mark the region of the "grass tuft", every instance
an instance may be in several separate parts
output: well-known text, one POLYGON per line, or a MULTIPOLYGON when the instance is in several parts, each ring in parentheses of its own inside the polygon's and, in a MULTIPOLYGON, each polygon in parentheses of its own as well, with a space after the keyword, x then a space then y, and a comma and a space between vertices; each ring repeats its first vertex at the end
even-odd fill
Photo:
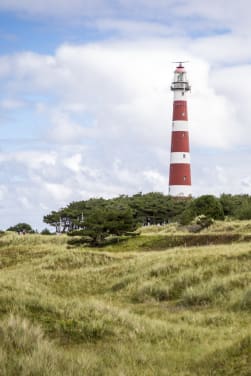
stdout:
POLYGON ((240 302, 240 308, 243 310, 251 311, 251 289, 248 289, 243 295, 243 296, 240 302))
POLYGON ((141 303, 146 302, 150 300, 155 300, 159 302, 164 301, 169 299, 170 295, 168 287, 163 284, 151 282, 147 282, 140 286, 133 295, 132 298, 133 301, 141 303))

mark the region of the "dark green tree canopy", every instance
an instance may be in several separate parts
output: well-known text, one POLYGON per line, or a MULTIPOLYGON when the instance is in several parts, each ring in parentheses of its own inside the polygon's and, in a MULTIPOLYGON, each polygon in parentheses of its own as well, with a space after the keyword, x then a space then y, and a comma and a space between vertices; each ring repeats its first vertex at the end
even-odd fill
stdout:
POLYGON ((7 231, 19 232, 23 232, 23 231, 27 233, 34 233, 34 231, 30 225, 26 223, 19 223, 7 229, 7 231))
POLYGON ((132 209, 134 221, 140 226, 162 224, 172 221, 178 221, 181 215, 187 206, 189 200, 180 199, 176 199, 158 192, 145 194, 139 193, 132 196, 122 195, 112 199, 94 198, 84 201, 74 202, 70 203, 67 207, 63 208, 58 211, 53 211, 44 217, 44 222, 54 227, 57 232, 71 232, 83 228, 83 224, 90 212, 91 212, 96 208, 102 209, 108 205, 115 206, 128 207, 132 209))
POLYGON ((127 234, 132 232, 136 230, 137 225, 133 216, 133 210, 130 208, 128 206, 108 203, 108 204, 99 206, 96 202, 92 201, 88 208, 89 209, 86 213, 79 230, 76 230, 68 234, 71 235, 78 235, 82 236, 93 245, 100 245, 107 237, 112 236, 119 236, 127 234))
POLYGON ((52 234, 48 228, 44 228, 41 232, 41 235, 51 235, 52 234))
POLYGON ((223 220, 224 218, 224 213, 222 205, 219 199, 212 195, 204 195, 192 200, 184 211, 181 217, 181 223, 186 224, 190 223, 194 218, 201 215, 205 215, 206 217, 214 219, 223 220))
MULTIPOLYGON (((163 224, 170 222, 178 222, 185 225, 190 223, 198 216, 204 215, 209 219, 214 219, 223 220, 225 216, 241 219, 249 219, 251 216, 251 196, 247 195, 237 195, 223 194, 218 198, 212 195, 205 195, 192 199, 176 198, 156 192, 151 192, 146 194, 138 193, 132 196, 122 195, 113 199, 93 198, 86 200, 73 202, 57 211, 53 211, 44 217, 44 222, 55 228, 56 232, 69 233, 73 233, 78 230, 89 230, 90 220, 96 227, 104 225, 98 222, 96 218, 103 218, 102 221, 107 221, 111 224, 111 220, 105 217, 107 208, 112 212, 116 212, 116 208, 130 208, 134 223, 139 226, 163 224)), ((123 221, 118 215, 116 221, 123 221)))

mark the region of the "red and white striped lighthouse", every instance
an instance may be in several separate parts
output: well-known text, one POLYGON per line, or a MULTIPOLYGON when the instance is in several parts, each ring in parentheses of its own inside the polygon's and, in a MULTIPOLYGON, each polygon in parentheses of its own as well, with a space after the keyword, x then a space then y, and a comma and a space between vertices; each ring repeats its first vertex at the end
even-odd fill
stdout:
POLYGON ((169 175, 169 195, 177 197, 186 197, 191 196, 191 179, 190 156, 189 138, 187 105, 186 94, 191 88, 187 79, 186 71, 183 65, 180 61, 174 72, 174 79, 171 86, 171 90, 174 92, 173 111, 171 145, 170 170, 169 175))

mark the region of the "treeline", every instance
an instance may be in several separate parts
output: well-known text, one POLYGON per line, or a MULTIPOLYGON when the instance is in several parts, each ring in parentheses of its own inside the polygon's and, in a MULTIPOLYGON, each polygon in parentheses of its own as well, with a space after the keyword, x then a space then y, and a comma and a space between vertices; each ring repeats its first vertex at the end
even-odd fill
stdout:
POLYGON ((167 223, 172 220, 178 220, 188 204, 186 200, 176 200, 161 193, 151 193, 145 194, 139 193, 131 196, 122 195, 113 199, 93 198, 83 201, 73 202, 58 211, 53 211, 44 217, 44 222, 54 227, 57 232, 67 232, 83 228, 87 218, 89 218, 91 214, 98 210, 103 211, 109 211, 117 208, 121 210, 128 209, 132 215, 134 222, 141 226, 167 223))
POLYGON ((89 222, 96 223, 105 226, 105 220, 116 227, 115 222, 128 222, 128 231, 139 226, 154 225, 158 224, 161 225, 172 222, 178 222, 182 224, 188 224, 201 214, 213 219, 224 220, 225 217, 236 219, 251 219, 251 195, 239 195, 223 194, 218 198, 212 195, 206 195, 195 198, 183 199, 185 198, 176 198, 160 193, 149 193, 145 194, 139 193, 132 196, 123 195, 112 199, 94 198, 87 200, 73 202, 57 211, 53 211, 44 217, 44 222, 55 228, 56 232, 73 232, 82 229, 86 229, 89 222))

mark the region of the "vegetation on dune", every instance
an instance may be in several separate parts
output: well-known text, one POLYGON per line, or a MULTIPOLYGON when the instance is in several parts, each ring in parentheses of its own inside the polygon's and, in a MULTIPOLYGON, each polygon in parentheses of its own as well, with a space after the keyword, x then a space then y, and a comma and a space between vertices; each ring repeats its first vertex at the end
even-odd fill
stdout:
POLYGON ((25 223, 19 223, 7 229, 7 231, 10 231, 20 233, 33 233, 35 232, 29 224, 25 223))
POLYGON ((51 235, 51 233, 49 229, 48 228, 45 228, 41 231, 41 235, 51 235))
MULTIPOLYGON (((80 246, 68 246, 66 236, 27 235, 23 237, 10 233, 0 237, 0 360, 1 366, 0 375, 108 375, 187 375, 250 375, 251 313, 251 247, 249 242, 235 243, 214 246, 169 248, 162 243, 162 252, 151 252, 158 250, 162 239, 180 238, 185 235, 198 238, 198 234, 190 234, 178 225, 172 224, 161 227, 156 226, 144 228, 140 237, 132 238, 97 249, 80 246)), ((199 235, 240 234, 247 236, 251 233, 250 222, 216 222, 199 235)))
POLYGON ((82 239, 78 238, 77 242, 87 243, 88 242, 92 245, 104 245, 106 239, 113 241, 112 236, 119 237, 126 234, 132 236, 134 230, 141 226, 145 227, 155 225, 162 226, 168 223, 178 223, 182 226, 188 226, 187 229, 192 233, 198 233, 211 226, 214 220, 235 219, 250 219, 251 207, 251 196, 247 195, 235 195, 235 196, 223 194, 218 199, 212 195, 206 195, 196 198, 174 198, 170 196, 166 196, 161 193, 152 193, 144 194, 140 193, 130 197, 123 195, 112 199, 94 198, 85 201, 73 202, 64 208, 52 212, 44 217, 44 222, 54 227, 57 233, 67 233, 72 236, 81 235, 82 239))
POLYGON ((222 205, 219 199, 211 195, 205 195, 190 201, 181 215, 180 222, 183 224, 189 224, 195 217, 203 215, 207 217, 208 218, 222 220, 224 219, 224 213, 222 205))
POLYGON ((53 375, 57 376, 64 375, 84 375, 86 366, 84 357, 80 362, 74 362, 65 351, 61 350, 51 341, 45 338, 43 331, 39 326, 33 324, 27 320, 11 314, 0 323, 0 362, 1 366, 0 375, 38 375, 49 376, 53 375))
POLYGON ((108 203, 108 204, 104 202, 102 206, 95 200, 91 200, 91 204, 90 202, 89 205, 88 211, 83 219, 83 224, 79 224, 79 230, 71 231, 68 235, 75 236, 73 235, 82 236, 84 241, 94 246, 101 245, 107 237, 124 235, 132 232, 136 230, 137 226, 136 222, 133 216, 133 212, 131 208, 127 206, 108 203))
POLYGON ((106 200, 102 198, 76 202, 70 203, 68 206, 57 211, 54 211, 44 217, 44 222, 55 227, 57 231, 66 232, 84 228, 85 222, 90 216, 93 213, 98 210, 102 211, 109 207, 114 208, 129 208, 132 212, 135 224, 142 225, 146 225, 163 224, 169 222, 172 217, 173 220, 178 218, 186 206, 186 200, 176 200, 169 196, 166 196, 160 193, 152 193, 144 194, 140 193, 131 197, 123 195, 116 198, 106 200))

